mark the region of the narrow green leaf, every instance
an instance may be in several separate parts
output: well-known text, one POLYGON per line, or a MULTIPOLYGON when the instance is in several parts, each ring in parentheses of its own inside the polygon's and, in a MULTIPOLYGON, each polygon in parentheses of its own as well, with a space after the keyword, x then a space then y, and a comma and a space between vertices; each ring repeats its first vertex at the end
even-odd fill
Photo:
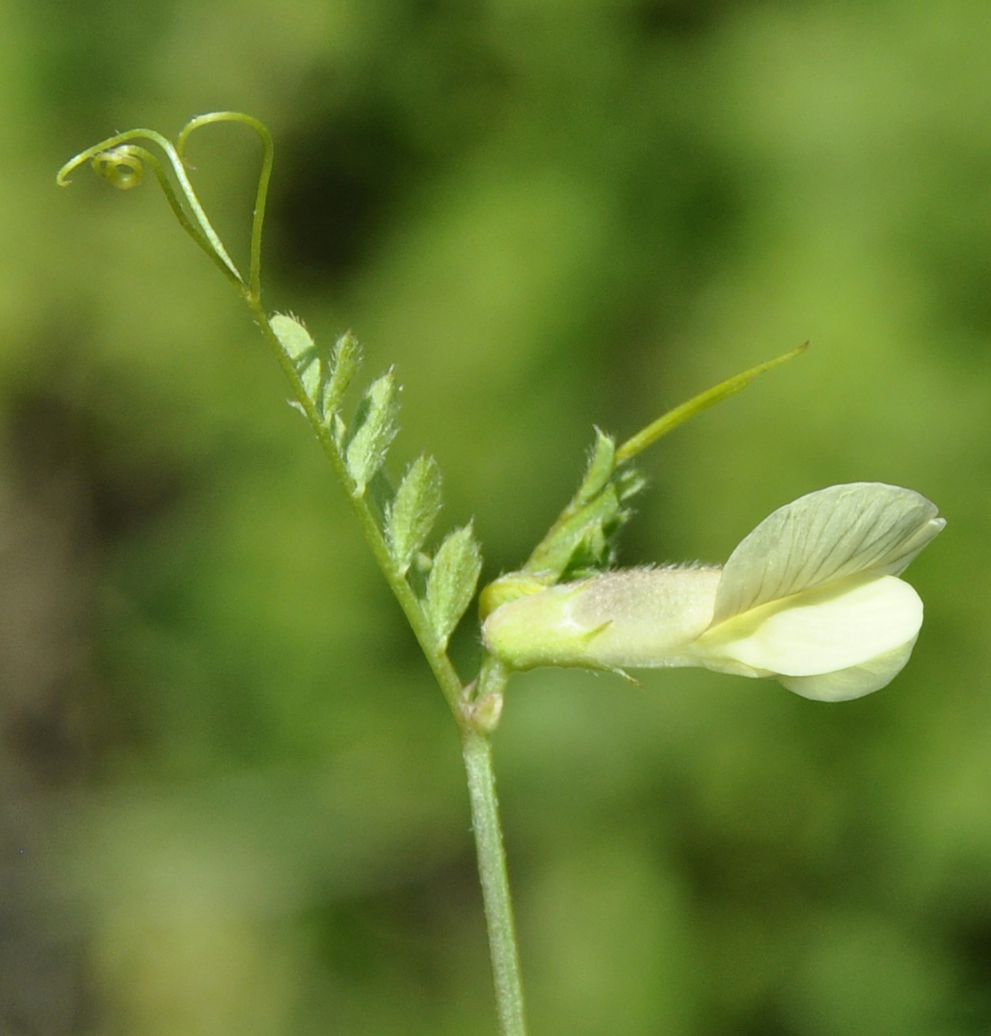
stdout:
POLYGON ((357 340, 348 332, 337 339, 331 359, 330 373, 323 391, 322 406, 323 413, 329 415, 336 410, 360 365, 361 359, 361 351, 357 340))
POLYGON ((616 452, 616 465, 623 465, 658 440, 706 409, 744 389, 759 376, 789 361, 804 352, 808 346, 808 342, 787 353, 737 374, 669 411, 638 432, 619 447, 616 452))
POLYGON ((417 552, 426 540, 442 506, 440 469, 433 457, 421 455, 409 467, 386 514, 385 533, 392 555, 400 571, 405 574, 417 552))
POLYGON ((354 429, 346 449, 345 459, 348 471, 354 482, 356 494, 362 496, 370 480, 381 467, 388 449, 398 430, 398 386, 396 382, 394 372, 390 370, 371 384, 354 418, 354 429))
POLYGON ((475 588, 481 568, 481 555, 470 524, 452 531, 445 539, 438 550, 428 577, 424 605, 436 633, 438 645, 443 648, 474 596, 475 588))
POLYGON ((625 467, 615 473, 612 480, 619 502, 624 503, 631 499, 645 489, 647 485, 647 481, 635 467, 625 467))
POLYGON ((538 573, 561 578, 567 574, 572 578, 586 570, 606 567, 613 561, 612 550, 614 534, 623 523, 625 512, 620 506, 613 486, 609 485, 587 505, 555 525, 554 529, 535 550, 524 566, 523 571, 532 574, 538 573))

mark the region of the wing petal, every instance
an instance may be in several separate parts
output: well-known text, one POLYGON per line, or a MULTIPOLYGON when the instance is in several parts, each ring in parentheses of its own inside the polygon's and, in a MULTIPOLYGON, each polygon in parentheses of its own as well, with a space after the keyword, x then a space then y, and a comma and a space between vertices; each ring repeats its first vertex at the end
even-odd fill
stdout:
POLYGON ((860 577, 791 597, 786 603, 774 603, 758 607, 707 631, 695 644, 703 657, 719 665, 729 661, 780 676, 811 677, 860 666, 915 641, 923 620, 923 604, 913 587, 894 576, 860 577))

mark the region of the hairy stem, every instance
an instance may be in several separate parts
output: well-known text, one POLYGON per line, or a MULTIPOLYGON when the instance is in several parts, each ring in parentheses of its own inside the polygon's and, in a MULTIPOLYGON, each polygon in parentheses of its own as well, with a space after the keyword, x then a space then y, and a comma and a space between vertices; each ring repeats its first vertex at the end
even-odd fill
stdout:
MULTIPOLYGON (((501 1036, 526 1036, 523 1005, 523 993, 508 877, 497 798, 490 739, 473 725, 469 700, 461 681, 445 651, 436 644, 436 636, 407 580, 397 571, 382 534, 364 498, 349 492, 348 496, 369 545, 415 635, 460 728, 462 748, 486 923, 501 1036)), ((347 488, 351 483, 340 453, 325 423, 319 418, 300 381, 299 376, 272 329, 259 298, 249 295, 246 300, 290 383, 340 481, 347 488)), ((479 681, 477 699, 500 697, 508 675, 499 665, 484 666, 479 681)))
POLYGON ((417 595, 393 559, 364 487, 357 486, 329 426, 303 386, 300 375, 273 328, 261 300, 261 237, 273 156, 272 139, 262 122, 241 113, 224 111, 200 116, 187 123, 175 146, 154 131, 134 130, 119 134, 76 155, 58 172, 58 184, 66 185, 72 172, 84 163, 104 154, 110 181, 119 166, 140 180, 140 160, 149 163, 178 221, 239 291, 291 386, 295 398, 345 490, 370 549, 408 621, 460 730, 495 986, 501 1036, 525 1036, 522 989, 488 731, 497 723, 507 672, 488 657, 477 681, 465 688, 417 595), (263 153, 253 213, 248 279, 243 278, 209 221, 189 180, 183 156, 190 136, 201 127, 223 122, 239 122, 254 130, 262 143, 263 153), (157 158, 145 148, 128 143, 141 138, 154 142, 165 152, 180 189, 177 193, 157 158), (107 149, 126 150, 113 165, 107 149))
MULTIPOLYGON (((369 545, 417 639, 461 730, 462 752, 467 778, 469 799, 487 929, 501 1036, 525 1036, 522 984, 490 742, 488 736, 474 727, 468 695, 446 652, 436 644, 436 636, 407 580, 395 567, 387 545, 365 499, 349 491, 348 496, 369 545)), ((247 295, 248 305, 289 381, 341 483, 346 487, 352 485, 341 456, 325 423, 319 417, 300 382, 299 375, 283 349, 257 296, 247 295)), ((500 665, 483 666, 477 693, 478 699, 494 699, 501 695, 508 675, 500 665)))
MULTIPOLYGON (((347 494, 370 547, 416 637, 459 726, 487 929, 501 1036, 525 1036, 522 987, 511 900, 497 799, 490 741, 486 735, 475 728, 466 691, 445 650, 437 645, 435 634, 407 580, 396 568, 383 536, 363 495, 347 494)), ((291 385, 342 485, 349 488, 351 481, 339 451, 325 423, 320 418, 304 390, 298 374, 274 332, 258 297, 248 294, 247 303, 291 385)), ((479 682, 478 698, 500 696, 508 676, 500 665, 484 666, 479 682)))
POLYGON ((525 1036, 524 1001, 508 877, 495 785, 491 745, 488 737, 468 728, 462 728, 462 751, 467 778, 479 872, 482 890, 500 1029, 501 1036, 525 1036))
POLYGON ((365 496, 349 491, 352 482, 330 430, 317 412, 303 387, 299 375, 281 345, 257 296, 248 293, 246 300, 256 321, 293 389, 294 394, 314 432, 323 451, 332 465, 339 480, 349 490, 347 495, 370 548, 417 639, 451 710, 460 726, 464 721, 461 705, 462 681, 443 648, 437 644, 435 633, 416 596, 403 574, 397 571, 382 533, 365 496))

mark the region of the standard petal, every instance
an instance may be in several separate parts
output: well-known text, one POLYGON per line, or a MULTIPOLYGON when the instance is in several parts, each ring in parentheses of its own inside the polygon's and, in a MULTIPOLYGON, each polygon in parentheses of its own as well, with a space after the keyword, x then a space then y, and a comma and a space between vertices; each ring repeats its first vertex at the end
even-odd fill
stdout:
POLYGON ((912 587, 894 576, 850 579, 756 608, 707 631, 694 646, 715 667, 726 668, 727 662, 737 662, 753 669, 791 677, 818 676, 863 665, 915 641, 924 615, 921 599, 912 587))
POLYGON ((808 494, 776 510, 739 543, 725 566, 715 602, 714 624, 773 601, 855 575, 874 576, 899 573, 945 525, 933 503, 914 491, 881 483, 854 483, 834 486, 808 494))
POLYGON ((816 676, 798 677, 780 677, 780 682, 789 690, 808 699, 830 702, 844 701, 864 696, 882 688, 892 681, 907 663, 911 655, 915 642, 915 638, 905 644, 862 665, 816 676))

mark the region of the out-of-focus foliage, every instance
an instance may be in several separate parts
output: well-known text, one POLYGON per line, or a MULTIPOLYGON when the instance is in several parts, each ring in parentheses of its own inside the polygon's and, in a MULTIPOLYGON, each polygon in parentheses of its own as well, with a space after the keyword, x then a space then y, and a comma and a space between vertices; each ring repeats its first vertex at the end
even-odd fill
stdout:
MULTIPOLYGON (((53 173, 69 155, 116 130, 144 124, 172 134, 191 114, 232 106, 265 119, 278 145, 266 257, 268 306, 300 312, 322 342, 352 326, 377 370, 394 363, 405 386, 398 466, 429 449, 445 473, 447 529, 474 517, 492 577, 519 564, 575 487, 593 422, 621 437, 706 384, 812 338, 810 354, 679 432, 644 460, 652 485, 625 537, 623 562, 722 557, 763 514, 819 485, 875 478, 917 488, 942 506, 950 527, 910 572, 928 611, 913 663, 889 690, 843 706, 814 706, 768 684, 691 672, 647 674, 640 690, 613 678, 538 671, 511 684, 496 750, 534 1034, 973 1034, 991 1029, 991 742, 989 553, 991 278, 991 29, 985 0, 770 3, 667 0, 469 3, 328 0, 51 4, 14 0, 0 6, 0 342, 0 1026, 6 1034, 161 1036, 480 1033, 494 1031, 484 938, 456 740, 449 716, 262 344, 234 294, 179 230, 153 186, 121 195, 84 176, 59 193, 53 173)), ((247 134, 228 128, 194 142, 205 197, 235 247, 245 242, 256 153, 247 134)), ((478 644, 464 631, 456 647, 468 670, 478 644)))

